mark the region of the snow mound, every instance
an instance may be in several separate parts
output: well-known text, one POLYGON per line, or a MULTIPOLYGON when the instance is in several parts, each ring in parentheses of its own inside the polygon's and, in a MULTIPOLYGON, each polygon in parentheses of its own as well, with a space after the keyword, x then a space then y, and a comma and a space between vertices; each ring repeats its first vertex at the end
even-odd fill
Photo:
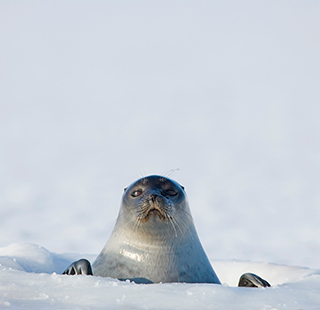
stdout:
POLYGON ((37 273, 51 273, 56 272, 61 273, 70 260, 60 255, 55 254, 50 252, 44 248, 40 246, 32 244, 14 243, 0 249, 0 262, 1 266, 5 266, 22 271, 37 273))
POLYGON ((73 260, 82 256, 78 254, 56 254, 34 244, 12 244, 6 247, 0 248, 0 309, 7 309, 112 309, 238 309, 319 309, 320 301, 320 272, 309 268, 288 266, 265 263, 258 263, 238 261, 212 261, 214 268, 224 285, 208 284, 189 284, 179 283, 139 285, 114 279, 89 276, 67 276, 58 274, 73 260), (242 288, 234 287, 240 275, 245 272, 254 272, 262 276, 272 284, 272 288, 242 288))

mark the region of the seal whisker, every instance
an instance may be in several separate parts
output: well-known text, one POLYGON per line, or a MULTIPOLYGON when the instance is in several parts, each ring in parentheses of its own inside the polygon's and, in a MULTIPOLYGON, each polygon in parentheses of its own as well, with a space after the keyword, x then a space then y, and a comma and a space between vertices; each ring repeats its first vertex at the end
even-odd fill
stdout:
POLYGON ((193 235, 190 229, 180 218, 177 217, 173 219, 175 220, 177 225, 180 229, 182 233, 182 230, 180 226, 179 225, 179 224, 185 228, 190 234, 191 238, 193 238, 193 235))
POLYGON ((175 235, 177 238, 178 234, 177 236, 177 231, 175 227, 176 226, 177 226, 181 234, 183 234, 182 230, 181 229, 177 223, 176 222, 174 218, 170 216, 168 218, 173 227, 173 228, 175 232, 175 235))
POLYGON ((137 176, 139 178, 144 178, 146 175, 145 171, 143 166, 137 168, 139 173, 137 176))
POLYGON ((181 234, 185 234, 184 233, 185 230, 189 231, 190 234, 192 235, 192 234, 190 230, 186 224, 177 217, 173 217, 173 219, 175 222, 181 233, 181 234), (183 229, 184 227, 184 231, 183 229))
POLYGON ((181 211, 188 215, 193 221, 193 217, 192 216, 188 211, 181 209, 181 211))
POLYGON ((166 178, 170 177, 173 173, 180 170, 179 168, 175 168, 168 171, 168 172, 164 174, 165 179, 166 178))
POLYGON ((121 210, 123 211, 119 213, 118 216, 117 220, 120 218, 127 216, 132 212, 127 210, 121 210))
POLYGON ((139 227, 140 223, 141 222, 139 218, 135 218, 137 219, 134 221, 133 231, 137 231, 139 227))
POLYGON ((121 221, 121 225, 123 225, 125 229, 126 228, 133 225, 134 228, 136 225, 136 221, 137 221, 136 217, 129 216, 131 212, 127 211, 123 211, 122 213, 119 213, 118 218, 116 222, 116 224, 119 220, 120 219, 124 221, 121 221))
POLYGON ((133 228, 135 225, 135 220, 126 220, 123 224, 124 227, 127 228, 133 224, 133 228))

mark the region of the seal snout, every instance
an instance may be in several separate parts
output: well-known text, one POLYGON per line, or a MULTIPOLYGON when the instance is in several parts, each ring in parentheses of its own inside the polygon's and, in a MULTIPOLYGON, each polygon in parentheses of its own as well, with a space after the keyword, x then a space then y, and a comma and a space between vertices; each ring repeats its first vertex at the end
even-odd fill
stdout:
POLYGON ((143 204, 142 202, 140 217, 140 220, 146 221, 148 220, 150 216, 156 216, 162 220, 164 220, 168 218, 168 208, 167 203, 164 197, 163 196, 156 193, 153 193, 145 197, 143 204))

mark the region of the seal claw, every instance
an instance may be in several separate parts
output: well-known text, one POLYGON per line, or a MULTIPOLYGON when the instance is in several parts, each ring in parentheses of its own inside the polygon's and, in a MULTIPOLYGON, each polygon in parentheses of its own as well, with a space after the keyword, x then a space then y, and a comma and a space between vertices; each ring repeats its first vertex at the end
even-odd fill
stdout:
POLYGON ((65 275, 93 275, 92 269, 91 265, 89 261, 85 259, 81 259, 75 262, 74 262, 69 266, 67 268, 62 274, 65 275))
POLYGON ((270 287, 271 285, 265 280, 255 274, 251 273, 246 273, 242 275, 239 280, 238 287, 270 287))

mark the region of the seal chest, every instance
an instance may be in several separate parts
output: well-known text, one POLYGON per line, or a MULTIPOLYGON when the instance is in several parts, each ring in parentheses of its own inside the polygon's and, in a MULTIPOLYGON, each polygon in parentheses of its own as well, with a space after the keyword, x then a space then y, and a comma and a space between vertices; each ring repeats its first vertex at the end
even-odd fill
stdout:
POLYGON ((125 189, 119 214, 113 231, 105 246, 93 264, 93 274, 99 276, 133 280, 137 283, 181 282, 194 283, 220 283, 202 247, 195 228, 188 204, 184 188, 176 182, 161 176, 151 176, 140 179, 125 189))

